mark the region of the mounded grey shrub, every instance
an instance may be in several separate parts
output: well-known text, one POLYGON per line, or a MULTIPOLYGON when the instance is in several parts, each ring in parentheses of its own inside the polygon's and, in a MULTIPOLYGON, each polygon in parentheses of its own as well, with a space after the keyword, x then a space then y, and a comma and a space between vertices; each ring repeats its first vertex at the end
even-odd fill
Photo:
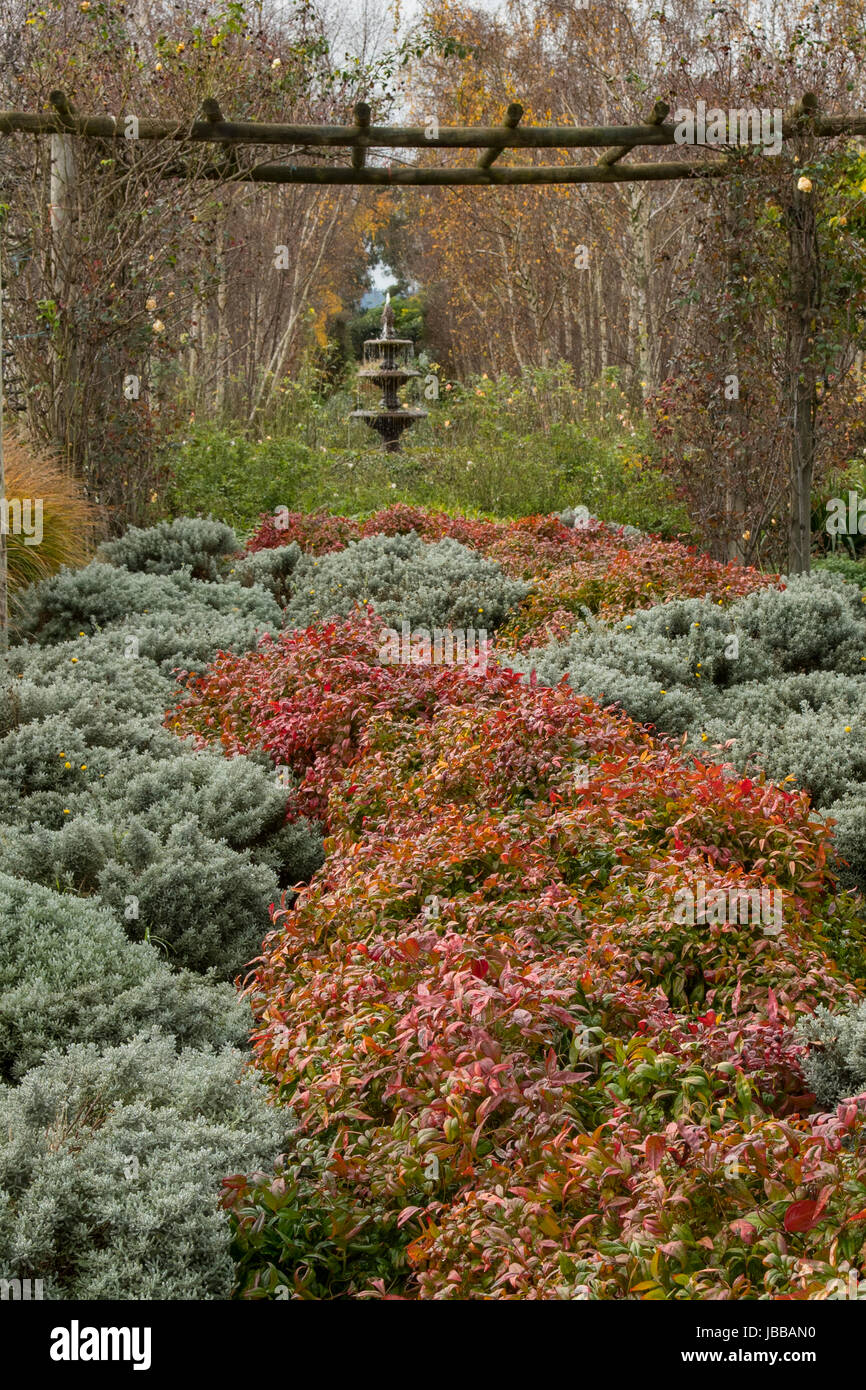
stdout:
POLYGON ((731 762, 741 771, 762 769, 772 780, 789 782, 808 791, 815 805, 838 819, 835 835, 844 883, 866 890, 866 594, 830 570, 788 580, 784 589, 763 589, 740 599, 725 609, 708 600, 677 601, 632 614, 607 627, 592 619, 565 640, 508 659, 515 669, 535 672, 540 683, 553 685, 566 673, 573 688, 602 702, 620 704, 630 716, 664 734, 687 735, 687 745, 703 756, 731 762))
MULTIPOLYGON (((107 861, 99 876, 99 897, 121 913, 130 898, 135 899, 137 916, 127 924, 133 935, 143 934, 165 947, 173 964, 201 971, 213 968, 222 977, 233 978, 258 952, 269 925, 268 906, 279 899, 279 886, 273 870, 252 861, 248 851, 239 853, 207 837, 192 818, 172 829, 164 845, 159 845, 154 835, 142 847, 143 857, 154 856, 141 867, 119 858, 107 861)), ((150 834, 138 825, 134 830, 141 842, 150 834)))
POLYGON ((176 682, 145 655, 133 655, 135 648, 122 631, 109 630, 88 638, 79 638, 47 647, 20 643, 12 648, 5 666, 7 674, 0 669, 0 695, 9 691, 8 703, 0 703, 0 735, 19 725, 60 714, 81 730, 87 725, 89 742, 110 745, 119 739, 107 735, 107 728, 121 728, 140 718, 159 726, 165 710, 177 696, 176 682))
POLYGON ((295 541, 288 545, 275 548, 251 552, 236 560, 230 574, 240 583, 245 586, 256 584, 270 591, 282 606, 287 602, 291 589, 291 578, 303 553, 295 541))
POLYGON ((789 580, 785 590, 766 589, 744 597, 725 610, 708 600, 677 601, 630 615, 607 628, 595 621, 580 628, 566 641, 516 656, 510 663, 518 670, 535 670, 541 684, 554 684, 567 672, 572 687, 601 701, 620 704, 634 719, 654 725, 661 734, 688 735, 688 744, 704 753, 731 760, 742 770, 758 765, 777 781, 788 777, 809 791, 818 806, 827 807, 852 783, 866 782, 866 605, 859 590, 828 571, 789 580))
POLYGON ((288 1138, 286 1112, 266 1105, 263 1086, 243 1067, 243 1055, 234 1050, 177 1052, 173 1040, 153 1030, 114 1048, 80 1045, 49 1054, 14 1087, 0 1085, 0 1265, 6 1278, 42 1278, 46 1299, 200 1300, 228 1298, 232 1283, 228 1220, 217 1204, 221 1179, 234 1172, 270 1168, 288 1138))
POLYGON ((414 531, 396 536, 373 536, 350 542, 344 550, 319 556, 303 555, 292 574, 292 596, 286 608, 285 626, 303 628, 322 619, 347 615, 356 603, 370 601, 387 624, 398 627, 406 620, 412 627, 455 627, 494 630, 530 589, 526 584, 509 578, 497 564, 449 537, 433 543, 423 542, 414 531))
POLYGON ((233 529, 225 523, 216 520, 183 517, 170 522, 164 521, 150 528, 130 527, 119 539, 100 545, 97 558, 132 571, 164 575, 186 567, 195 579, 218 580, 227 557, 240 549, 240 543, 233 529))
POLYGON ((866 1001, 841 1013, 833 1013, 822 1005, 814 1014, 801 1020, 797 1029, 800 1038, 811 1045, 804 1066, 804 1075, 820 1106, 825 1109, 832 1109, 839 1101, 866 1091, 866 1001))
POLYGON ((90 635, 110 625, 123 624, 123 638, 141 655, 148 656, 170 670, 172 665, 190 665, 209 660, 220 648, 243 650, 254 645, 258 633, 279 628, 282 614, 273 597, 260 587, 244 587, 234 581, 216 584, 193 579, 186 569, 167 575, 128 572, 125 568, 95 562, 78 571, 61 570, 58 574, 25 590, 16 608, 16 630, 19 636, 46 645, 90 635))
POLYGON ((229 985, 205 979, 188 971, 174 972, 150 944, 129 942, 116 916, 104 907, 0 872, 0 1077, 10 1080, 38 1063, 48 1051, 74 1042, 121 1043, 143 1028, 156 1025, 183 1045, 203 1046, 241 1043, 249 1026, 249 1011, 229 985))
POLYGON ((849 792, 827 808, 827 814, 835 820, 833 834, 836 850, 842 862, 841 876, 848 885, 857 888, 866 896, 866 784, 849 792))
POLYGON ((162 725, 179 692, 172 670, 196 671, 220 650, 249 650, 261 632, 281 626, 278 596, 298 555, 276 565, 252 564, 224 582, 199 582, 188 567, 214 576, 228 535, 178 525, 168 532, 138 533, 112 546, 110 559, 33 587, 20 604, 23 636, 0 667, 0 1076, 20 1085, 0 1085, 0 1270, 6 1278, 41 1277, 51 1298, 226 1298, 232 1286, 227 1224, 217 1205, 220 1180, 231 1171, 270 1166, 284 1140, 285 1113, 272 1111, 231 1045, 247 1041, 249 1008, 216 974, 233 977, 258 952, 279 890, 311 875, 324 858, 320 830, 306 821, 285 824, 286 792, 263 757, 230 759, 180 740, 162 725))

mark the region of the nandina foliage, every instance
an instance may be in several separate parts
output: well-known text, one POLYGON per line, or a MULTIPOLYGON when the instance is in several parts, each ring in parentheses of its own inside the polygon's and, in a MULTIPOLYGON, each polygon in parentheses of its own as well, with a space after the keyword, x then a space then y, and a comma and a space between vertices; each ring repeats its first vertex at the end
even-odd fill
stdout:
POLYGON ((711 598, 724 605, 758 588, 777 582, 779 578, 733 563, 724 565, 690 547, 649 537, 627 546, 609 547, 586 559, 582 555, 538 578, 534 589, 510 621, 497 634, 497 642, 501 647, 523 650, 566 638, 588 614, 612 621, 630 612, 680 598, 711 598))
POLYGON ((268 516, 248 543, 248 549, 270 548, 294 541, 313 554, 344 548, 349 540, 369 535, 415 532, 428 541, 451 537, 497 561, 512 576, 534 581, 533 592, 497 636, 497 644, 507 649, 525 649, 568 636, 589 612, 607 620, 675 598, 710 597, 726 604, 757 588, 776 582, 778 578, 737 564, 722 564, 686 545, 649 536, 626 540, 623 530, 595 521, 569 529, 555 516, 534 516, 506 522, 466 519, 399 503, 372 515, 363 524, 321 513, 309 517, 295 512, 283 517, 280 530, 268 516))
POLYGON ((321 512, 307 514, 296 512, 284 512, 277 517, 264 515, 256 532, 251 536, 246 545, 248 551, 277 548, 295 542, 305 551, 315 555, 344 549, 350 540, 359 538, 360 531, 355 521, 321 512))
POLYGON ((378 662, 383 625, 368 608, 358 607, 348 619, 263 638, 256 651, 242 655, 220 654, 205 674, 188 680, 188 693, 170 717, 171 727, 180 735, 192 735, 201 745, 219 740, 228 755, 262 750, 270 754, 276 765, 291 767, 301 782, 289 799, 289 818, 305 815, 328 821, 328 791, 339 771, 357 756, 359 738, 373 713, 389 713, 399 719, 429 719, 438 705, 487 704, 519 685, 520 677, 501 668, 486 676, 469 666, 386 665, 378 662))
POLYGON ((866 1155, 859 1145, 866 1097, 841 1105, 836 1116, 814 1115, 792 1024, 819 1002, 838 1007, 856 994, 826 951, 832 936, 864 937, 850 900, 834 891, 827 827, 812 820, 806 796, 684 757, 623 717, 561 687, 541 690, 494 665, 484 674, 426 667, 379 668, 375 618, 357 612, 351 619, 273 640, 247 658, 222 658, 190 691, 176 718, 181 730, 235 749, 261 747, 295 768, 331 829, 326 865, 291 908, 281 904, 247 989, 255 1013, 254 1062, 299 1123, 295 1141, 277 1177, 238 1174, 226 1181, 243 1297, 266 1297, 282 1285, 297 1297, 693 1298, 821 1297, 829 1280, 866 1261, 866 1155), (778 888, 784 905, 781 931, 755 920, 688 923, 674 912, 675 893, 702 882, 709 889, 778 888))

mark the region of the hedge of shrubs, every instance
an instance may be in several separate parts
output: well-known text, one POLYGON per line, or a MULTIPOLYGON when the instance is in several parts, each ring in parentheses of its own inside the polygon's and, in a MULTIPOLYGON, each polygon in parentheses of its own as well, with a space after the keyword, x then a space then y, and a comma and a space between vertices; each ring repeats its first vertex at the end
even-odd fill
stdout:
POLYGON ((389 668, 382 688, 375 617, 360 615, 267 645, 254 656, 223 660, 191 690, 173 718, 187 731, 219 730, 225 745, 263 748, 305 770, 299 792, 318 796, 330 831, 328 865, 292 908, 280 908, 249 990, 257 1022, 253 1037, 257 1066, 300 1125, 287 1162, 275 1175, 235 1174, 226 1181, 243 1295, 256 1298, 287 1289, 296 1297, 684 1297, 827 1296, 840 1270, 863 1256, 862 1212, 866 1195, 861 1109, 847 1089, 862 1077, 860 1015, 835 1039, 815 1009, 859 1008, 866 937, 859 898, 837 891, 827 828, 813 818, 806 795, 692 761, 565 686, 543 689, 504 669, 389 668), (780 891, 785 907, 780 924, 677 922, 673 902, 683 883, 721 892, 780 891))
POLYGON ((267 587, 230 574, 235 537, 213 522, 189 522, 124 536, 84 570, 64 572, 26 592, 16 610, 18 637, 0 674, 0 1081, 0 1270, 6 1278, 42 1278, 46 1298, 226 1298, 233 1282, 226 1217, 217 1203, 220 1176, 233 1167, 272 1163, 287 1141, 288 1117, 267 1107, 263 1086, 244 1069, 251 1014, 230 981, 257 954, 280 892, 315 872, 323 860, 321 830, 310 821, 286 819, 288 794, 267 762, 198 751, 162 728, 165 709, 177 697, 172 667, 194 670, 227 646, 242 651, 283 615, 267 587))
POLYGON ((633 613, 608 626, 586 622, 567 639, 515 655, 513 665, 552 685, 566 676, 572 686, 604 702, 616 702, 637 719, 665 734, 683 736, 696 755, 732 761, 742 772, 761 767, 770 777, 808 790, 815 805, 835 820, 837 849, 846 862, 846 880, 866 891, 866 592, 826 569, 741 597, 724 609, 710 599, 681 600, 633 613))
POLYGON ((0 718, 0 1260, 6 1277, 43 1277, 50 1297, 261 1297, 821 1298, 865 1264, 866 932, 861 895, 840 885, 826 810, 852 801, 834 832, 854 874, 866 827, 854 730, 861 687, 862 594, 838 575, 787 584, 570 513, 500 524, 396 506, 365 520, 286 514, 263 522, 244 550, 220 523, 182 521, 121 537, 84 570, 63 573, 22 596, 0 718), (383 625, 402 622, 495 628, 500 659, 484 666, 380 663, 383 625), (849 761, 828 770, 805 756, 806 717, 818 710, 826 760, 845 748, 849 761), (680 910, 685 888, 716 905, 707 921, 680 910), (773 737, 801 747, 801 763, 778 771, 773 737), (257 957, 241 999, 228 982, 257 957), (238 1044, 252 1025, 253 1070, 238 1044))

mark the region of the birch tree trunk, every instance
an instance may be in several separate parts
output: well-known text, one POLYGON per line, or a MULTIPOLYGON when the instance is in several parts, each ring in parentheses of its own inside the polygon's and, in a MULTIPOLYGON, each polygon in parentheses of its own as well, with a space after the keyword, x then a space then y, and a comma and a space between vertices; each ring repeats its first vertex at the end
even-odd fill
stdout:
POLYGON ((225 207, 219 214, 217 265, 217 283, 216 306, 217 313, 214 406, 217 415, 221 415, 225 407, 229 349, 229 338, 227 316, 227 305, 228 289, 225 256, 225 238, 226 226, 225 207))
POLYGON ((629 185, 629 220, 632 248, 632 255, 628 263, 632 268, 628 282, 629 304, 629 334, 630 356, 635 372, 635 380, 644 395, 652 392, 655 388, 650 348, 649 291, 651 272, 651 255, 649 221, 649 204, 645 189, 629 185))

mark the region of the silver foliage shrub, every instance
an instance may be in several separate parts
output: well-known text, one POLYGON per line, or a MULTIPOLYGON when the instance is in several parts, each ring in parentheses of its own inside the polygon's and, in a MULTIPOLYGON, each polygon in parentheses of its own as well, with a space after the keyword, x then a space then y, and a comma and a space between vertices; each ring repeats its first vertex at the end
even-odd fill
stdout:
POLYGON ((66 570, 26 590, 16 605, 16 631, 19 637, 46 645, 93 634, 113 624, 123 624, 123 639, 134 638, 140 653, 162 664, 167 675, 174 666, 204 665, 220 650, 244 650, 254 646, 258 633, 280 628, 282 612, 270 593, 258 586, 243 586, 237 582, 211 583, 193 578, 186 569, 166 575, 128 572, 125 568, 95 562, 78 571, 66 570))
POLYGON ((166 574, 187 567, 195 579, 217 580, 225 567, 226 558, 239 549, 239 541, 233 529, 225 523, 211 519, 179 518, 171 522, 163 521, 150 528, 130 527, 119 539, 104 543, 99 547, 98 558, 131 571, 159 574, 166 574))
POLYGON ((291 578, 302 555, 301 549, 295 541, 288 545, 248 553, 236 560, 229 573, 238 582, 246 586, 257 584, 268 590, 281 605, 286 605, 291 591, 291 578))
POLYGON ((234 976, 258 951, 280 890, 310 876, 324 859, 320 829, 307 821, 285 824, 287 791, 262 757, 230 759, 180 740, 162 724, 179 691, 172 672, 200 670, 220 650, 244 651, 282 622, 279 598, 300 552, 272 564, 240 561, 236 576, 226 555, 237 543, 224 527, 196 523, 132 534, 102 551, 106 559, 31 588, 17 606, 18 638, 0 669, 0 1078, 19 1085, 0 1085, 0 1269, 5 1277, 42 1278, 49 1298, 225 1298, 232 1286, 227 1223, 216 1206, 221 1177, 230 1172, 271 1165, 282 1142, 283 1119, 267 1108, 254 1080, 242 1075, 242 1054, 224 1048, 247 1040, 249 1009, 221 977, 234 976))
POLYGON ((843 1013, 834 1013, 822 1006, 798 1024, 798 1035, 810 1046, 803 1069, 806 1079, 820 1106, 826 1109, 832 1108, 841 1100, 866 1091, 866 1002, 843 1013))
POLYGON ((535 669, 540 683, 554 684, 567 672, 572 687, 605 702, 619 704, 634 718, 670 735, 688 734, 687 746, 704 755, 731 761, 739 770, 762 769, 775 781, 786 779, 809 791, 816 806, 838 820, 837 843, 848 884, 866 887, 866 594, 837 574, 825 570, 788 580, 785 589, 765 589, 738 600, 725 610, 709 600, 679 601, 632 614, 607 628, 595 622, 585 624, 567 640, 516 657, 510 664, 525 671, 535 669))
POLYGON ((117 1047, 101 1048, 92 1043, 49 1054, 14 1087, 0 1085, 0 1265, 6 1278, 42 1278, 46 1299, 223 1299, 230 1295, 232 1279, 227 1220, 217 1205, 221 1179, 228 1173, 269 1168, 286 1142, 286 1112, 266 1105, 262 1087, 243 1066, 243 1055, 235 1050, 176 1049, 174 1041, 152 1029, 117 1047))
POLYGON ((241 1044, 249 1027, 250 1013, 232 987, 187 971, 173 971, 150 944, 129 942, 117 916, 105 907, 0 873, 0 1079, 14 1079, 39 1062, 48 1050, 79 1041, 119 1044, 140 1030, 155 1024, 186 1046, 241 1044))
POLYGON ((450 538, 427 544, 413 531, 403 535, 367 537, 350 543, 344 550, 320 556, 303 555, 292 574, 292 595, 286 609, 285 626, 302 628, 327 617, 345 616, 357 602, 370 601, 388 625, 398 627, 405 620, 413 627, 456 627, 493 630, 505 620, 510 609, 528 594, 528 586, 507 576, 498 564, 450 538))

